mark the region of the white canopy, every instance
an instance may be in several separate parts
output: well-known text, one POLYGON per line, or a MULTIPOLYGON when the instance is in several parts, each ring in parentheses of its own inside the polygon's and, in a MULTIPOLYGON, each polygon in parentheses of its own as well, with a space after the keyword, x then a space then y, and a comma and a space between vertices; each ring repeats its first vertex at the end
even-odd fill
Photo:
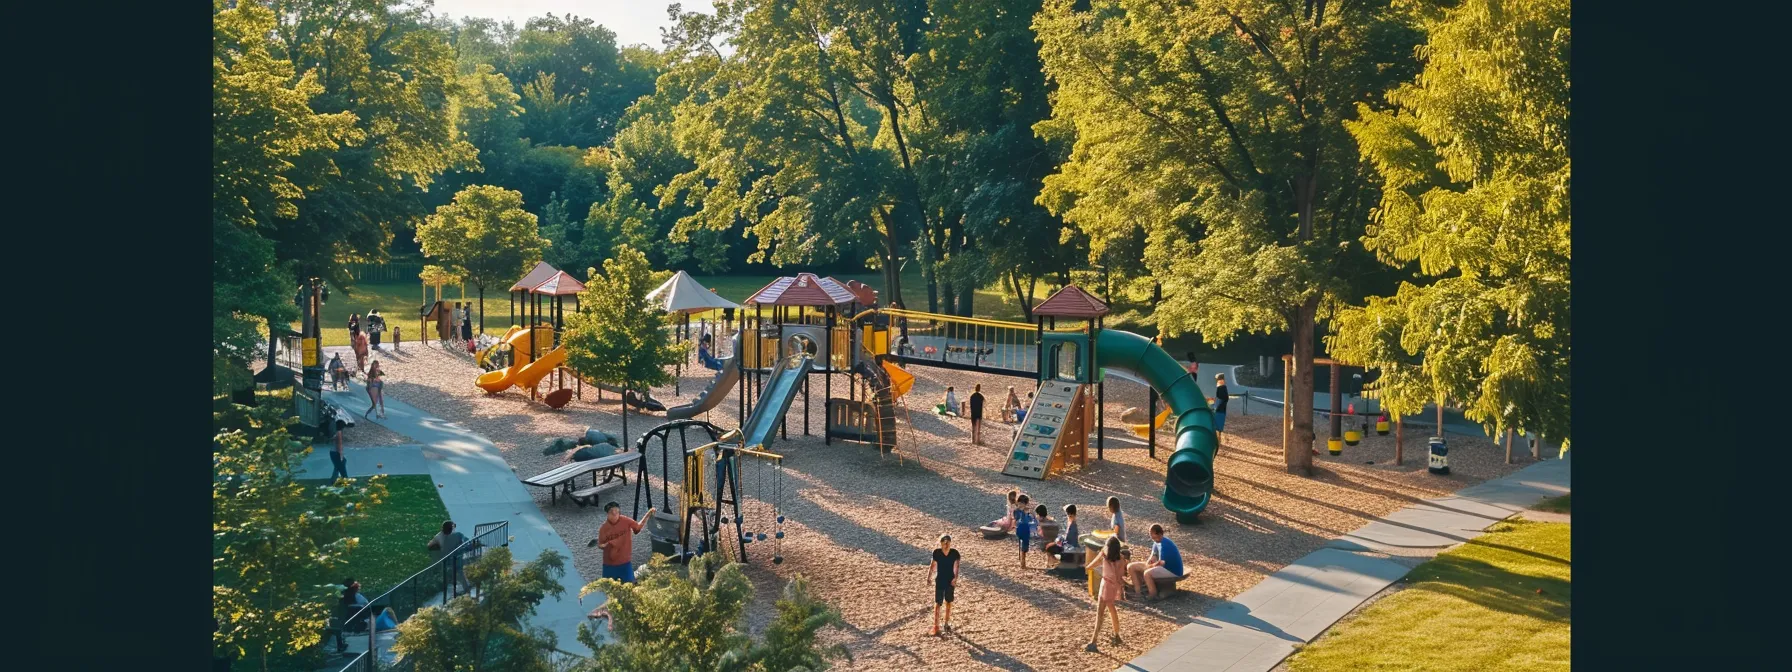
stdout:
POLYGON ((721 297, 703 286, 683 271, 678 271, 667 281, 647 295, 648 299, 659 303, 667 313, 687 313, 726 308, 738 308, 737 304, 721 297))

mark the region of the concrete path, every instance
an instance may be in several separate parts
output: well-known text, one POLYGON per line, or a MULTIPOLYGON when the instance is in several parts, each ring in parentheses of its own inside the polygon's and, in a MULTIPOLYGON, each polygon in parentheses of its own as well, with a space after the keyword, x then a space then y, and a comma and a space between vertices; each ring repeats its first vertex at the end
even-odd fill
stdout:
MULTIPOLYGON (((357 448, 348 445, 344 449, 348 462, 347 467, 350 477, 360 477, 378 474, 399 475, 430 475, 428 460, 421 445, 402 445, 357 448)), ((305 478, 328 478, 333 471, 328 453, 333 450, 333 446, 321 444, 314 447, 312 452, 302 464, 296 475, 305 478)))
POLYGON ((1569 492, 1571 461, 1564 459, 1539 462, 1511 475, 1466 488, 1454 495, 1417 503, 1371 523, 1288 565, 1230 601, 1218 605, 1118 671, 1176 672, 1263 672, 1272 669, 1293 652, 1295 644, 1311 642, 1340 619, 1409 571, 1408 564, 1358 551, 1385 552, 1420 548, 1441 550, 1481 535, 1489 527, 1546 498, 1569 492))
MULTIPOLYGON (((427 472, 438 485, 443 504, 460 529, 468 533, 479 523, 508 521, 511 537, 510 550, 517 561, 531 561, 547 550, 555 550, 567 559, 561 583, 566 592, 557 600, 550 598, 539 605, 530 623, 555 632, 558 649, 587 656, 591 652, 575 638, 578 624, 586 621, 586 614, 605 601, 601 593, 587 597, 581 605, 577 594, 588 581, 580 576, 572 560, 573 552, 544 518, 536 502, 491 442, 453 422, 434 417, 391 397, 386 399, 387 418, 370 420, 422 443, 417 449, 427 472)), ((326 392, 326 401, 357 414, 368 410, 367 393, 356 383, 348 392, 326 392)), ((376 463, 351 453, 349 465, 351 476, 371 467, 376 463)), ((328 455, 320 457, 322 473, 329 473, 328 455)), ((420 530, 419 544, 436 530, 420 530)), ((608 636, 603 628, 598 627, 599 636, 608 636)), ((388 474, 395 463, 386 462, 388 474)), ((360 449, 355 453, 383 449, 360 449)))

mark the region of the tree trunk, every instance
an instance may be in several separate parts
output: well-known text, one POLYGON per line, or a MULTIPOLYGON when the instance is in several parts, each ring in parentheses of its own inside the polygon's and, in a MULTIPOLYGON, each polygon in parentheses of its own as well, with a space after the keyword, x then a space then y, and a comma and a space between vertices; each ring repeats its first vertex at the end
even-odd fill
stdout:
POLYGON ((975 287, 974 283, 962 282, 959 288, 960 293, 957 304, 959 309, 958 315, 966 317, 972 317, 974 310, 973 304, 975 291, 975 287))
POLYGON ((478 287, 479 319, 479 332, 482 336, 485 332, 485 323, 484 325, 485 312, 483 306, 483 296, 484 286, 478 287))
POLYGON ((900 308, 906 307, 902 297, 900 277, 901 273, 899 258, 900 245, 898 239, 897 223, 890 213, 879 207, 875 213, 884 226, 884 232, 882 244, 883 270, 886 292, 885 305, 900 308))
POLYGON ((942 309, 943 314, 952 315, 958 315, 957 304, 957 294, 954 290, 954 284, 951 280, 947 280, 940 283, 940 290, 942 298, 942 309))
POLYGON ((938 283, 932 260, 927 260, 922 267, 923 275, 926 286, 926 293, 928 304, 928 312, 939 313, 938 283))
POLYGON ((1313 372, 1315 353, 1314 333, 1318 300, 1316 296, 1298 305, 1291 328, 1292 336, 1291 380, 1289 395, 1285 402, 1291 410, 1291 440, 1285 449, 1285 462, 1288 473, 1305 476, 1311 475, 1314 434, 1313 410, 1314 398, 1314 376, 1313 372))

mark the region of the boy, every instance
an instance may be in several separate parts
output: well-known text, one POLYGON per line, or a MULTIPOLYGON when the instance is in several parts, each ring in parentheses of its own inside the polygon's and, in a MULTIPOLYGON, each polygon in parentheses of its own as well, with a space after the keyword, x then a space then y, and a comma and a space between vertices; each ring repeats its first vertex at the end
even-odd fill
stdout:
POLYGON ((1065 527, 1054 541, 1047 544, 1045 550, 1048 554, 1056 556, 1065 552, 1075 546, 1079 537, 1079 531, 1077 523, 1077 510, 1074 504, 1064 505, 1063 510, 1066 517, 1065 527))
POLYGON ((960 553, 951 547, 952 539, 948 533, 939 537, 939 546, 932 554, 929 572, 933 579, 935 590, 934 623, 931 635, 938 636, 941 632, 941 605, 945 606, 945 631, 951 631, 950 622, 951 607, 953 602, 960 558, 960 553))
POLYGON ((1027 569, 1027 556, 1030 549, 1035 522, 1032 511, 1029 509, 1030 499, 1028 495, 1022 493, 1017 500, 1018 507, 1014 511, 1014 517, 1015 533, 1019 543, 1019 551, 1020 565, 1023 570, 1027 569))
MULTIPOLYGON (((633 583, 635 579, 632 564, 632 540, 634 534, 640 532, 643 527, 641 523, 620 514, 618 502, 612 501, 604 505, 606 520, 600 527, 597 540, 602 552, 602 563, 601 576, 625 583, 633 583)), ((650 508, 643 518, 650 518, 658 508, 650 508)))

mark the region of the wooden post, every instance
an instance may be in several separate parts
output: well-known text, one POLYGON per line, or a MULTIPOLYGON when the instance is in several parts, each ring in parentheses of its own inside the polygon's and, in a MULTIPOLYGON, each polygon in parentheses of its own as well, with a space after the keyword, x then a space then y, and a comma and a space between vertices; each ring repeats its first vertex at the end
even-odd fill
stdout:
POLYGON ((1395 453, 1395 463, 1398 467, 1403 464, 1403 423, 1400 416, 1396 413, 1395 418, 1396 452, 1395 453))
POLYGON ((1437 426, 1436 435, 1440 438, 1444 438, 1444 403, 1440 400, 1437 405, 1436 418, 1437 426))
POLYGON ((1288 451, 1292 440, 1291 427, 1292 414, 1290 393, 1291 387, 1291 368, 1288 364, 1287 358, 1285 358, 1282 367, 1284 371, 1284 398, 1282 408, 1282 444, 1285 456, 1288 451))
POLYGON ((1513 430, 1509 428, 1506 435, 1505 450, 1505 464, 1512 464, 1513 430))

